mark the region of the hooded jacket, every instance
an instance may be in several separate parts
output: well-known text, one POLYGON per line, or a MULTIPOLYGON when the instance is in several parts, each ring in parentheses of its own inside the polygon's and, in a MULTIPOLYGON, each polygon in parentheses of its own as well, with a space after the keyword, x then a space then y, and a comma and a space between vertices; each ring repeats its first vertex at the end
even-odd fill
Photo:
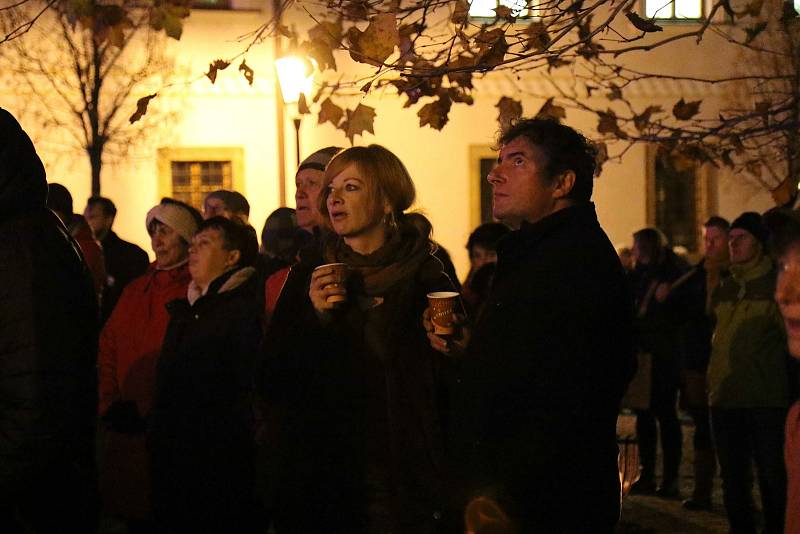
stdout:
MULTIPOLYGON (((90 276, 80 250, 55 214, 46 208, 47 187, 44 168, 29 138, 10 114, 0 107, 0 282, 0 502, 6 504, 25 497, 26 492, 39 493, 39 497, 45 503, 51 486, 68 484, 63 474, 69 469, 79 479, 92 480, 93 450, 96 396, 97 306, 90 276)), ((64 517, 64 527, 71 521, 64 517)))

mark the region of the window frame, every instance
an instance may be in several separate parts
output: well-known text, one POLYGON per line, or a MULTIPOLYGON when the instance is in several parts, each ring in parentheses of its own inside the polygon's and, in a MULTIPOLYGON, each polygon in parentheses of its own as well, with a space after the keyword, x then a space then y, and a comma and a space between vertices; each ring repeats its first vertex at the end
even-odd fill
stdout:
POLYGON ((231 162, 231 190, 244 192, 244 149, 240 147, 163 147, 158 149, 157 153, 158 187, 157 187, 159 198, 172 197, 173 193, 172 170, 172 162, 231 162))
POLYGON ((705 21, 709 11, 707 0, 695 0, 700 4, 701 10, 701 14, 699 18, 674 17, 675 7, 675 0, 641 0, 640 9, 641 16, 650 20, 647 14, 647 1, 667 3, 671 9, 672 16, 666 17, 656 17, 652 19, 655 23, 676 24, 697 24, 705 21))

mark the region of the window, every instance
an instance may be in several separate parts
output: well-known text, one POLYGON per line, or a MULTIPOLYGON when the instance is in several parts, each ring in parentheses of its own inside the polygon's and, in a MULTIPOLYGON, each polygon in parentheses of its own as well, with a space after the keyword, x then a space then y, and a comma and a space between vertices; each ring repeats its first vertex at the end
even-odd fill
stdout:
POLYGON ((704 15, 704 9, 703 0, 644 0, 645 8, 645 17, 650 18, 671 20, 680 19, 701 19, 704 15))
POLYGON ((683 246, 691 253, 699 252, 702 238, 701 232, 703 222, 711 215, 715 213, 716 199, 716 185, 714 173, 708 166, 695 166, 682 157, 677 158, 661 150, 655 149, 649 151, 650 166, 648 190, 648 224, 659 228, 667 237, 671 246, 683 246))
POLYGON ((193 148, 181 147, 183 148, 159 148, 158 153, 158 196, 175 198, 200 209, 207 193, 220 189, 236 190, 244 192, 244 150, 238 147, 211 147, 193 148))
POLYGON ((518 18, 529 18, 533 17, 533 12, 538 2, 534 0, 471 0, 470 4, 469 15, 471 19, 496 19, 495 7, 505 6, 510 8, 514 16, 518 18))
POLYGON ((496 164, 497 152, 491 146, 479 145, 469 146, 470 176, 470 223, 473 228, 483 223, 494 221, 492 210, 492 187, 487 178, 489 173, 496 164))
POLYGON ((172 198, 188 203, 202 211, 203 200, 208 193, 221 189, 231 190, 232 186, 232 179, 231 172, 232 166, 230 161, 172 161, 171 165, 172 177, 172 198))

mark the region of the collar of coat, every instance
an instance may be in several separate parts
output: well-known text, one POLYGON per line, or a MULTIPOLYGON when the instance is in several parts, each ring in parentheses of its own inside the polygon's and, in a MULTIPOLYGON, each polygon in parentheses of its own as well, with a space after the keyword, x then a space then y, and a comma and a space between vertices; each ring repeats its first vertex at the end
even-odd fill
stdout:
POLYGON ((522 222, 519 229, 508 234, 502 238, 498 244, 498 254, 507 257, 514 256, 514 251, 524 251, 553 232, 565 225, 577 222, 585 224, 597 224, 597 218, 594 203, 589 202, 575 204, 559 210, 545 217, 534 223, 522 222))
POLYGON ((197 300, 206 295, 211 294, 219 294, 234 290, 243 284, 255 274, 255 268, 251 267, 244 267, 237 270, 230 270, 220 276, 209 284, 205 292, 192 280, 189 285, 187 293, 187 299, 190 305, 194 305, 197 300))
POLYGON ((730 271, 734 279, 739 283, 743 283, 760 278, 770 272, 773 267, 772 260, 766 255, 760 253, 752 259, 744 263, 736 264, 731 264, 730 271))

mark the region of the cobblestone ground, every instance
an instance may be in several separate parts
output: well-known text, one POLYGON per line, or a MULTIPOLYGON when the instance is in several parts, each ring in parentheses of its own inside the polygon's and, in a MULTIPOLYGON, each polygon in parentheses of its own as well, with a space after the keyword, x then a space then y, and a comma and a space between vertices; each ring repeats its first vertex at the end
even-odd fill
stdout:
MULTIPOLYGON (((688 511, 682 508, 680 500, 690 496, 693 488, 693 475, 692 462, 693 458, 692 439, 694 428, 690 420, 686 419, 682 423, 683 437, 683 458, 681 467, 681 499, 662 499, 654 496, 627 496, 623 503, 621 520, 617 529, 617 534, 637 534, 641 533, 666 534, 727 534, 728 527, 723 506, 719 476, 715 480, 715 487, 713 495, 713 510, 708 512, 688 511)), ((618 435, 635 435, 635 416, 622 415, 618 421, 618 435)))

